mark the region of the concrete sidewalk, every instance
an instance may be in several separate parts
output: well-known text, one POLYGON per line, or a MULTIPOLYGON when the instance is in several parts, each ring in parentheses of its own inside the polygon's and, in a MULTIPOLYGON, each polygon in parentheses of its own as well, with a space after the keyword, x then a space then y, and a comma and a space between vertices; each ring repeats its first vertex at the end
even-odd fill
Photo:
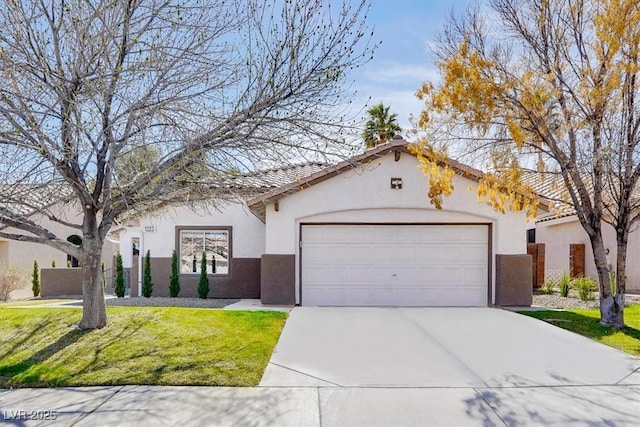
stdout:
POLYGON ((455 388, 393 388, 271 387, 245 388, 211 387, 163 387, 131 386, 47 389, 21 389, 0 391, 0 424, 22 426, 212 426, 414 426, 598 426, 637 426, 640 412, 640 385, 621 385, 617 386, 531 387, 489 388, 477 387, 455 388))

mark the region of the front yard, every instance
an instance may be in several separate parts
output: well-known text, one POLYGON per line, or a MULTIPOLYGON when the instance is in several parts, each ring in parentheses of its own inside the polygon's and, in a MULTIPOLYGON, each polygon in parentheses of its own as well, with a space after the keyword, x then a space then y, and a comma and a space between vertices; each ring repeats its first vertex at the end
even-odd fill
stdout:
POLYGON ((0 308, 0 388, 142 384, 157 385, 194 385, 255 386, 259 382, 283 327, 287 314, 279 312, 259 312, 185 308, 109 307, 108 311, 109 323, 105 329, 94 331, 80 331, 76 329, 82 310, 63 308, 0 308))
POLYGON ((625 322, 627 327, 619 331, 599 325, 600 314, 598 309, 574 309, 563 311, 552 310, 534 311, 523 311, 522 314, 537 318, 553 324, 561 328, 569 330, 594 340, 618 349, 635 356, 640 356, 640 305, 629 305, 624 309, 625 322))

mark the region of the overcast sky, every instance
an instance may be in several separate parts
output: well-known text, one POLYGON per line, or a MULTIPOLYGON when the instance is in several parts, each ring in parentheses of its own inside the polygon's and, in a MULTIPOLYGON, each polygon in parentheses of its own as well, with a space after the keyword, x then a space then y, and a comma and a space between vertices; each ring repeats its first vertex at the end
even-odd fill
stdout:
POLYGON ((381 101, 386 105, 390 105, 392 112, 398 113, 398 120, 404 131, 409 127, 408 117, 411 112, 417 117, 421 109, 421 103, 413 96, 424 80, 436 80, 437 76, 428 47, 442 26, 450 11, 463 12, 471 5, 477 4, 476 0, 372 0, 368 23, 374 28, 374 40, 381 40, 382 44, 376 52, 373 60, 353 74, 358 95, 353 102, 362 107, 371 96, 370 106, 381 101))

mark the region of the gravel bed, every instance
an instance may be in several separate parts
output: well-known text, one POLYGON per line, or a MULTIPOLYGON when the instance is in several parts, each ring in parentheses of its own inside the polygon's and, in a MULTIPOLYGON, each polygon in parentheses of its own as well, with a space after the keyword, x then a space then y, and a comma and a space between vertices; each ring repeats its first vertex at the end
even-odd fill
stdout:
MULTIPOLYGON (((571 290, 568 297, 561 297, 556 291, 552 294, 533 294, 533 306, 562 309, 600 308, 599 307, 598 293, 594 293, 595 300, 591 301, 583 301, 579 299, 576 292, 571 290)), ((640 304, 640 295, 625 294, 625 305, 640 304)))
POLYGON ((105 301, 107 306, 129 306, 162 307, 179 307, 202 308, 221 308, 240 301, 239 299, 211 299, 189 298, 149 297, 150 298, 140 297, 127 297, 123 298, 109 298, 105 301))

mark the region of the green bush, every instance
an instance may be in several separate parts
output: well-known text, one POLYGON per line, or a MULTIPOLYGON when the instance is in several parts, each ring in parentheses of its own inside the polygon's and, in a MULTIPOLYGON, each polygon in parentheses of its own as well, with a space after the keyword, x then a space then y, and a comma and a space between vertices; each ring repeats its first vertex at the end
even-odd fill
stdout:
POLYGON ((552 294, 555 286, 556 284, 555 280, 551 279, 547 279, 544 283, 543 286, 538 289, 538 293, 543 294, 552 294))
POLYGON ((169 289, 169 293, 170 297, 177 297, 180 291, 179 273, 178 264, 178 258, 177 254, 175 250, 173 250, 172 255, 171 271, 169 289))
POLYGON ((209 286, 209 282, 206 271, 207 263, 206 253, 204 252, 202 253, 200 273, 197 291, 198 291, 199 298, 204 299, 208 297, 209 290, 210 290, 209 286))
POLYGON ((147 298, 151 297, 153 290, 153 285, 151 273, 150 258, 150 252, 148 249, 144 259, 144 268, 142 288, 142 295, 147 298))
POLYGON ((122 258, 121 253, 117 252, 115 261, 116 265, 116 273, 114 289, 115 294, 119 298, 124 297, 125 291, 125 284, 124 271, 122 262, 122 258))
POLYGON ((54 268, 56 267, 56 263, 55 260, 52 260, 51 267, 54 268))
POLYGON ((32 288, 33 296, 37 298, 40 294, 41 290, 40 275, 40 271, 39 266, 37 260, 34 260, 32 275, 32 288))
POLYGON ((583 301, 590 301, 594 299, 593 292, 597 290, 597 287, 595 282, 592 278, 588 277, 579 277, 575 278, 571 281, 571 285, 578 293, 579 299, 583 301))
POLYGON ((559 286, 559 293, 561 297, 568 297, 569 292, 571 285, 571 280, 568 274, 564 273, 561 277, 559 281, 558 288, 559 286))

